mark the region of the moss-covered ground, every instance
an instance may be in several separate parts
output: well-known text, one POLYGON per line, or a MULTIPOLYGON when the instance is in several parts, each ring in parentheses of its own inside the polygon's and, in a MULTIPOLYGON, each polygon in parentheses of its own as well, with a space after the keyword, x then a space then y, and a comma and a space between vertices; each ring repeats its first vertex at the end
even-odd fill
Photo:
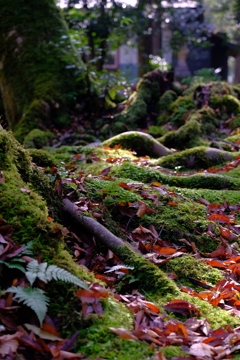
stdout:
MULTIPOLYGON (((168 346, 161 348, 149 344, 147 340, 131 340, 118 337, 108 327, 134 329, 134 315, 119 299, 119 295, 142 293, 148 301, 160 307, 169 301, 178 299, 188 301, 199 309, 199 318, 206 318, 213 330, 226 325, 233 326, 239 322, 238 317, 199 298, 180 291, 181 286, 187 287, 198 293, 204 290, 193 279, 206 283, 211 289, 227 275, 223 269, 209 266, 205 260, 211 257, 211 253, 227 240, 229 244, 228 251, 240 251, 238 233, 240 196, 239 161, 238 136, 235 125, 226 140, 221 133, 220 117, 227 120, 233 114, 237 118, 239 110, 238 93, 231 87, 215 83, 211 84, 206 107, 198 93, 205 90, 204 85, 193 86, 182 96, 171 87, 162 91, 160 82, 153 78, 145 78, 138 86, 128 109, 119 115, 118 123, 130 118, 134 126, 143 121, 149 106, 155 101, 158 114, 158 125, 163 127, 163 136, 155 141, 166 146, 167 155, 152 160, 152 141, 147 141, 141 146, 143 139, 138 132, 136 149, 132 139, 113 138, 101 146, 75 146, 47 147, 50 143, 42 141, 41 132, 29 134, 25 140, 26 150, 21 146, 8 131, 0 129, 0 215, 13 229, 12 239, 19 245, 33 243, 33 255, 43 262, 54 264, 67 270, 88 284, 94 282, 108 285, 109 297, 100 301, 104 314, 90 313, 84 317, 84 307, 76 294, 77 288, 73 285, 56 282, 45 287, 51 302, 47 314, 59 322, 61 336, 69 337, 76 331, 80 331, 73 351, 83 353, 85 358, 124 359, 150 359, 157 350, 161 350, 167 358, 186 355, 179 346, 168 346), (96 219, 115 235, 124 240, 129 246, 116 249, 115 255, 75 223, 62 212, 62 196, 66 196, 78 205, 80 213, 96 219), (106 270, 119 263, 132 267, 129 273, 107 274, 106 270), (222 237, 221 225, 234 234, 228 239, 222 237), (210 214, 225 217, 223 222, 214 221, 210 214), (158 256, 158 247, 163 247, 168 255, 158 256), (218 140, 212 140, 209 133, 214 132, 218 140), (217 212, 210 212, 214 209, 222 208, 217 212), (137 114, 141 110, 142 119, 137 114), (178 253, 175 257, 168 254, 178 253)), ((186 321, 185 315, 168 312, 167 318, 171 317, 176 320, 186 321)))

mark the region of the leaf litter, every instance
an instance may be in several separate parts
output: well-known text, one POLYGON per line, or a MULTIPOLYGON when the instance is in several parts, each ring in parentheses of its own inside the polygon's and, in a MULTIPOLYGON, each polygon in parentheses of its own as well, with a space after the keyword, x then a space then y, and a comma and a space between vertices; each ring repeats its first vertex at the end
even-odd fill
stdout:
MULTIPOLYGON (((152 358, 163 360, 167 359, 158 348, 171 345, 179 346, 191 356, 184 357, 175 357, 171 360, 213 359, 217 360, 231 358, 235 352, 240 350, 240 327, 234 328, 228 325, 216 330, 211 329, 206 319, 199 319, 200 311, 196 306, 184 300, 179 299, 171 300, 159 308, 154 302, 150 302, 133 287, 136 280, 130 270, 116 255, 109 250, 105 255, 94 252, 95 242, 90 236, 83 235, 80 237, 70 230, 65 229, 69 235, 68 246, 74 249, 75 260, 77 264, 86 266, 90 270, 94 272, 97 279, 105 282, 107 289, 98 283, 90 283, 89 290, 81 289, 75 293, 82 305, 82 315, 87 318, 92 312, 99 315, 103 314, 101 299, 107 297, 112 293, 116 300, 125 304, 134 315, 133 330, 109 327, 115 334, 125 339, 129 339, 143 342, 156 349, 156 353, 152 358), (181 321, 170 317, 169 313, 176 313, 182 315, 187 320, 181 321), (121 279, 125 279, 120 288, 121 279)), ((236 241, 240 232, 240 228, 236 221, 235 214, 240 214, 240 204, 232 206, 226 202, 217 205, 209 203, 206 199, 202 198, 198 202, 206 207, 206 220, 209 220, 208 235, 221 243, 216 250, 209 253, 201 253, 194 243, 190 243, 185 239, 181 239, 183 246, 178 245, 162 240, 153 225, 148 229, 140 225, 129 233, 121 227, 134 249, 156 265, 166 262, 175 257, 181 256, 192 251, 195 257, 218 269, 224 270, 225 279, 220 281, 213 287, 196 279, 190 279, 205 290, 197 292, 187 287, 180 287, 181 291, 201 299, 228 311, 233 315, 240 317, 240 253, 231 246, 228 241, 236 241), (220 236, 218 237, 212 232, 211 221, 218 225, 220 236)), ((10 292, 0 298, 0 317, 2 324, 0 340, 0 354, 7 359, 14 359, 20 354, 28 360, 30 353, 33 359, 74 359, 79 358, 84 359, 84 354, 75 354, 70 352, 74 347, 78 334, 74 334, 70 339, 62 339, 53 320, 46 316, 41 327, 37 326, 35 321, 19 326, 17 320, 22 304, 14 299, 10 292)), ((150 191, 141 184, 120 182, 119 186, 128 191, 137 191, 143 199, 134 203, 128 202, 116 204, 116 208, 121 214, 130 218, 140 218, 148 212, 155 212, 144 200, 152 200, 153 205, 158 205, 159 197, 152 190, 167 198, 166 206, 178 207, 178 195, 158 182, 152 182, 150 191)), ((24 254, 25 247, 15 244, 12 239, 13 232, 12 228, 4 219, 0 217, 0 260, 7 265, 8 261, 17 257, 28 263, 31 258, 24 254)), ((63 183, 73 184, 85 194, 84 184, 87 174, 83 173, 73 179, 76 162, 66 165, 69 177, 62 178, 56 185, 56 190, 59 195, 63 194, 63 183)), ((97 202, 85 196, 79 199, 76 203, 79 212, 89 212, 99 221, 104 222, 104 212, 100 214, 94 210, 103 207, 102 203, 97 202)), ((206 171, 211 173, 231 170, 240 164, 240 159, 237 158, 220 169, 211 168, 206 171)), ((30 286, 25 275, 21 274, 12 284, 6 284, 6 288, 11 285, 26 287, 30 286)), ((103 180, 112 180, 111 176, 106 178, 111 169, 111 165, 104 170, 97 177, 103 180)), ((106 162, 121 164, 126 159, 116 158, 108 158, 106 162)), ((147 165, 149 160, 140 158, 138 162, 147 165)), ((100 161, 96 156, 91 154, 92 161, 100 161)), ((169 274, 169 278, 176 278, 176 274, 169 274)), ((179 174, 175 171, 166 171, 175 175, 179 174)), ((28 188, 20 190, 29 194, 28 188)), ((53 173, 57 174, 57 169, 52 169, 53 173)), ((66 195, 71 197, 75 191, 66 195)))

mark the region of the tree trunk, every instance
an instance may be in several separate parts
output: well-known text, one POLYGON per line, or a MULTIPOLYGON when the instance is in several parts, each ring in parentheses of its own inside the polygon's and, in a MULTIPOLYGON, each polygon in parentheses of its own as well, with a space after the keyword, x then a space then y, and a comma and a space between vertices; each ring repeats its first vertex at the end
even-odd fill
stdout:
POLYGON ((0 0, 0 87, 2 94, 6 118, 9 127, 13 129, 20 140, 33 128, 44 128, 52 126, 60 127, 70 122, 70 108, 74 109, 76 104, 85 105, 89 86, 85 67, 71 43, 67 33, 67 27, 62 16, 61 11, 56 5, 54 0, 24 0, 10 1, 0 0))

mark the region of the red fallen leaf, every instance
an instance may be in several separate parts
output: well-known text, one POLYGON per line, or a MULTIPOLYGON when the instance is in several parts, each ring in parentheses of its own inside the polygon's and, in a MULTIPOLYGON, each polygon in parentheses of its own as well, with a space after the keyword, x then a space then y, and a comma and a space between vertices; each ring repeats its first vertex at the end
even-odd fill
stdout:
POLYGON ((170 205, 179 206, 177 205, 179 204, 174 201, 170 201, 166 204, 170 205))
POLYGON ((95 278, 99 279, 104 282, 109 286, 113 284, 116 280, 116 278, 108 276, 106 276, 99 274, 97 274, 96 273, 95 278))
MULTIPOLYGON (((54 173, 57 173, 57 168, 55 167, 51 167, 51 171, 54 173)), ((75 164, 76 164, 76 163, 75 162, 75 164)))
POLYGON ((238 239, 238 235, 235 234, 228 229, 224 227, 220 226, 219 225, 219 229, 222 237, 223 235, 223 237, 228 240, 232 240, 233 241, 238 239))
POLYGON ((148 251, 146 247, 142 242, 142 241, 139 240, 139 242, 138 247, 142 254, 147 254, 148 251))
POLYGON ((211 204, 211 202, 208 206, 208 209, 210 213, 216 213, 221 210, 222 211, 224 211, 226 207, 227 206, 225 206, 222 204, 211 204))
POLYGON ((165 309, 172 312, 175 312, 183 314, 189 316, 198 315, 196 316, 200 315, 200 312, 197 307, 184 300, 172 300, 169 302, 164 306, 161 306, 165 309))
POLYGON ((143 302, 148 308, 157 313, 161 312, 160 311, 159 309, 154 303, 146 301, 143 301, 143 302))
POLYGON ((110 172, 111 168, 111 167, 112 166, 108 167, 101 171, 100 175, 106 176, 104 175, 106 175, 110 172))
POLYGON ((138 210, 136 214, 139 217, 141 217, 146 213, 148 205, 140 200, 137 200, 137 202, 139 206, 138 210))
POLYGON ((208 216, 207 220, 208 218, 208 220, 220 223, 233 223, 235 222, 228 217, 224 215, 215 214, 213 215, 208 216))
POLYGON ((109 158, 105 160, 108 162, 112 162, 110 163, 116 162, 120 159, 118 158, 109 158))
POLYGON ((130 186, 123 182, 122 182, 118 184, 119 186, 123 187, 123 188, 128 190, 132 190, 132 188, 130 186))
POLYGON ((109 329, 113 331, 113 332, 119 336, 124 339, 129 339, 138 340, 138 338, 137 337, 133 335, 131 331, 123 328, 117 328, 109 327, 109 329))

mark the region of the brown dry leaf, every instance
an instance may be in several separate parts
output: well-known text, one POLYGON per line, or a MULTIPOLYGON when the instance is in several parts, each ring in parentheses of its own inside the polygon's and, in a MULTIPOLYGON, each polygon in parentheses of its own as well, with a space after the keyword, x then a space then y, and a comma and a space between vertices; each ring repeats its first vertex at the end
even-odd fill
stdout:
POLYGON ((204 343, 198 343, 191 345, 189 350, 188 353, 192 355, 202 357, 205 359, 207 358, 212 359, 212 357, 214 354, 214 347, 208 345, 204 343))
POLYGON ((43 339, 55 341, 58 340, 58 341, 62 341, 63 339, 56 335, 47 331, 43 330, 40 328, 34 325, 28 324, 27 323, 23 325, 29 330, 43 339))
POLYGON ((148 205, 144 202, 140 201, 142 200, 137 200, 137 202, 139 206, 138 210, 136 214, 139 217, 141 217, 146 213, 148 205))
POLYGON ((139 339, 130 332, 132 331, 122 328, 117 328, 109 327, 109 329, 113 331, 113 332, 119 336, 124 339, 130 339, 137 340, 139 339))
POLYGON ((0 353, 3 357, 6 355, 16 352, 19 345, 18 339, 22 336, 22 333, 18 331, 14 334, 10 335, 4 335, 0 337, 0 353))

